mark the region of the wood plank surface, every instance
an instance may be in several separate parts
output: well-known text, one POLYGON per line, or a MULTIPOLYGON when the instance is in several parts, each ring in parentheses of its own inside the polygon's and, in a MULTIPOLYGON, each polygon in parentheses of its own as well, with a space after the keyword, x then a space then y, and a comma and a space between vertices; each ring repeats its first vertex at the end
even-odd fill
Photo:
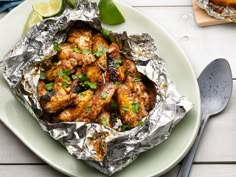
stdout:
POLYGON ((191 6, 192 4, 191 0, 118 0, 116 1, 121 1, 126 3, 130 5, 138 7, 139 6, 191 6))
POLYGON ((206 65, 215 59, 222 57, 228 59, 231 65, 232 69, 233 77, 236 78, 236 53, 234 50, 236 31, 235 29, 236 25, 235 23, 231 24, 227 24, 208 27, 199 27, 196 23, 194 18, 193 11, 192 7, 138 7, 139 10, 149 17, 162 26, 164 30, 168 32, 177 42, 184 50, 188 56, 198 77, 199 74, 206 65))
MULTIPOLYGON (((17 177, 43 177, 41 176, 50 177, 66 177, 66 176, 46 165, 7 165, 3 166, 0 166, 0 176, 3 177, 15 177, 17 173, 17 177)), ((194 164, 192 168, 190 175, 190 177, 235 177, 236 175, 236 166, 235 164, 229 165, 202 165, 194 164)), ((175 177, 177 176, 178 168, 174 168, 173 170, 162 176, 163 177, 175 177)))

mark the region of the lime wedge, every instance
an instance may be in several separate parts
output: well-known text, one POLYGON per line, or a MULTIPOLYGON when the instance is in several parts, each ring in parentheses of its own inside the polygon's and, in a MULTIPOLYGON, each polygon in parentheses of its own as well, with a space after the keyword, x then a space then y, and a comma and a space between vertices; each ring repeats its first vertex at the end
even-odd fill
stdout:
POLYGON ((33 11, 32 11, 27 20, 24 27, 23 31, 23 35, 34 25, 43 20, 43 19, 37 12, 33 11))
POLYGON ((115 25, 120 24, 124 22, 125 22, 125 20, 123 16, 117 7, 112 0, 100 0, 98 5, 100 16, 100 20, 101 18, 102 23, 110 25, 115 25))
POLYGON ((35 11, 40 15, 45 18, 54 16, 58 14, 63 11, 64 7, 64 5, 63 0, 50 0, 46 2, 40 2, 33 4, 33 7, 34 11, 35 11))
POLYGON ((72 8, 74 8, 76 6, 77 2, 77 0, 67 0, 65 1, 67 5, 68 5, 72 8))

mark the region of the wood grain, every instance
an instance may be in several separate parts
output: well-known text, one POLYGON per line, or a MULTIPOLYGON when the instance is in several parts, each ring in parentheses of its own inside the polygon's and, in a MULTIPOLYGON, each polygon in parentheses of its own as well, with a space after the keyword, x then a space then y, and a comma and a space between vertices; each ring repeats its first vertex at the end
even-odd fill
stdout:
MULTIPOLYGON (((206 65, 212 61, 217 58, 226 58, 229 62, 232 69, 233 77, 236 78, 236 53, 233 48, 235 44, 236 29, 235 31, 236 24, 234 23, 220 25, 203 28, 199 27, 196 23, 194 18, 193 11, 192 7, 138 7, 137 9, 139 10, 159 24, 163 29, 171 35, 178 44, 182 47, 189 58, 195 71, 197 76, 199 75, 202 70, 206 65)), ((164 59, 166 57, 160 56, 164 59)))
POLYGON ((228 23, 230 23, 223 20, 219 20, 212 17, 207 14, 205 10, 201 9, 197 4, 197 1, 199 0, 192 0, 194 13, 196 22, 198 25, 202 27, 209 26, 223 24, 228 23))

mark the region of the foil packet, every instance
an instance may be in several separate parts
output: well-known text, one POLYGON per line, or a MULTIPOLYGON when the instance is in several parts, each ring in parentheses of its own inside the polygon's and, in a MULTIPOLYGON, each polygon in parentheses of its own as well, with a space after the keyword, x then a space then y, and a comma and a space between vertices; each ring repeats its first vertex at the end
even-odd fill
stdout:
POLYGON ((1 63, 1 67, 4 67, 4 77, 12 91, 19 100, 28 110, 39 123, 44 131, 50 134, 50 136, 61 143, 67 150, 71 154, 84 161, 107 175, 111 175, 125 167, 136 159, 139 154, 152 148, 167 139, 174 127, 194 105, 185 98, 185 97, 179 94, 175 87, 174 83, 167 78, 164 61, 158 57, 154 41, 149 34, 129 35, 125 32, 121 33, 111 33, 109 37, 111 41, 115 42, 120 46, 121 52, 125 56, 136 63, 138 71, 145 75, 154 83, 156 91, 156 104, 147 117, 143 118, 145 124, 124 132, 119 132, 111 128, 94 123, 75 122, 55 123, 50 123, 39 118, 45 113, 40 106, 37 93, 37 89, 40 73, 39 65, 43 61, 56 54, 56 51, 52 49, 54 41, 63 42, 66 38, 68 30, 78 21, 86 23, 90 27, 99 31, 102 29, 98 13, 97 4, 81 0, 75 9, 67 9, 59 16, 47 19, 43 21, 31 28, 24 38, 19 41, 5 57, 1 63))
POLYGON ((205 10, 208 14, 209 15, 217 19, 224 20, 230 22, 236 22, 236 9, 232 7, 220 6, 217 5, 213 3, 208 0, 199 0, 197 3, 199 7, 205 10))

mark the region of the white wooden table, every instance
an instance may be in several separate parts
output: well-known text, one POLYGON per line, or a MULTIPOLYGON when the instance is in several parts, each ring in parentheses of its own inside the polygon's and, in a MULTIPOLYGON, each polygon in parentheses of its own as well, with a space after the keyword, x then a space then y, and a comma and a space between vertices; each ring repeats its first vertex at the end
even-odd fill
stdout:
MULTIPOLYGON (((208 63, 216 58, 224 57, 230 62, 233 74, 233 81, 236 77, 236 53, 235 49, 236 31, 236 24, 228 24, 203 28, 196 26, 192 8, 191 0, 122 0, 141 11, 160 24, 182 47, 190 59, 195 70, 197 76, 208 63)), ((234 88, 231 100, 226 110, 221 114, 210 120, 205 131, 194 162, 190 177, 236 177, 236 115, 236 81, 234 81, 234 88)), ((50 177, 64 177, 64 175, 56 171, 43 162, 24 145, 0 122, 0 177, 50 177)), ((177 177, 178 166, 163 176, 164 177, 177 177)), ((1 19, 6 13, 0 15, 1 19)))

